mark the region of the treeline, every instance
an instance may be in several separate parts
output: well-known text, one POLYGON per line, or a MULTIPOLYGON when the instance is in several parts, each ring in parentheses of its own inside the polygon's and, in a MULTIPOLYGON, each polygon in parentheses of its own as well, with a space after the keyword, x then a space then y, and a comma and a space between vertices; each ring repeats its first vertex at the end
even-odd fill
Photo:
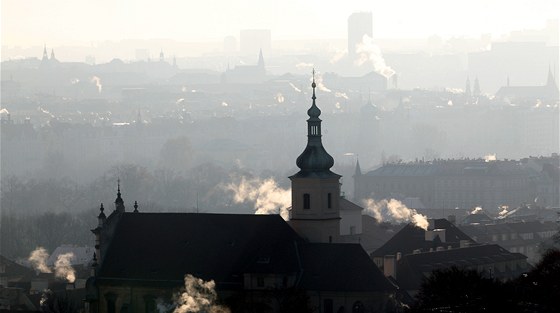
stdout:
POLYGON ((83 210, 75 213, 65 212, 56 213, 50 212, 25 216, 15 214, 8 212, 2 212, 0 224, 0 240, 1 254, 10 259, 24 258, 28 257, 31 251, 40 246, 46 248, 50 253, 57 247, 63 244, 72 244, 82 246, 89 245, 91 248, 94 244, 94 238, 90 230, 96 227, 95 210, 83 210))
POLYGON ((517 278, 506 282, 487 277, 475 270, 461 269, 454 267, 449 269, 435 271, 424 281, 413 305, 407 312, 412 313, 435 312, 459 313, 480 312, 540 312, 544 313, 560 312, 560 249, 550 249, 545 251, 541 259, 533 269, 517 278))
POLYGON ((113 211, 117 190, 117 181, 120 180, 121 190, 127 210, 132 212, 134 201, 138 201, 140 212, 195 212, 252 213, 253 209, 250 203, 234 203, 232 192, 223 187, 227 184, 241 181, 241 177, 252 178, 274 178, 285 187, 289 187, 288 174, 264 172, 257 175, 245 169, 237 168, 226 169, 213 163, 205 163, 184 171, 174 171, 167 169, 149 170, 145 167, 133 164, 125 164, 113 167, 88 184, 80 185, 68 178, 58 179, 23 179, 14 176, 4 177, 1 182, 0 254, 10 258, 26 257, 37 246, 43 246, 50 251, 62 244, 93 245, 93 236, 89 231, 96 226, 100 203, 103 203, 108 215, 113 211))

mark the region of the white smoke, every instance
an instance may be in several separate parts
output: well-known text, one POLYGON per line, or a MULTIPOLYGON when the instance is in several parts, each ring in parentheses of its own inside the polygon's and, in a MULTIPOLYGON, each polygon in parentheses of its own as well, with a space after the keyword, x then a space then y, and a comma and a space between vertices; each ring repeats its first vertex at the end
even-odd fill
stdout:
POLYGON ((364 199, 364 205, 366 209, 365 213, 371 215, 380 222, 385 221, 392 221, 400 223, 403 222, 411 222, 416 226, 421 228, 427 230, 429 223, 426 216, 418 213, 415 209, 409 209, 401 202, 395 199, 376 201, 373 199, 364 199))
POLYGON ((381 52, 380 48, 374 43, 372 38, 367 35, 363 35, 362 42, 356 45, 356 53, 359 57, 353 62, 357 65, 361 65, 369 61, 373 66, 375 71, 388 79, 395 74, 394 70, 386 64, 381 52))
POLYGON ((282 188, 278 186, 274 179, 270 178, 263 180, 257 178, 249 179, 242 177, 239 183, 231 183, 225 186, 225 190, 231 190, 234 194, 234 201, 237 203, 250 202, 254 202, 255 214, 274 214, 279 213, 284 220, 288 220, 289 216, 288 208, 291 204, 291 190, 282 188))
POLYGON ((35 270, 36 272, 43 273, 52 273, 52 270, 48 267, 46 262, 49 256, 49 255, 45 248, 41 247, 37 247, 34 251, 31 252, 29 258, 28 256, 28 260, 31 264, 35 270))
MULTIPOLYGON (((74 258, 74 254, 71 252, 57 255, 57 259, 54 264, 54 269, 55 277, 64 279, 70 283, 74 283, 76 278, 75 271, 71 264, 71 260, 74 258)), ((53 273, 53 269, 50 268, 47 264, 47 259, 49 258, 49 254, 44 247, 38 247, 30 253, 28 260, 31 264, 35 271, 41 273, 53 273)))
POLYGON ((101 93, 102 89, 102 86, 100 78, 96 76, 93 76, 90 80, 91 82, 95 84, 97 88, 99 93, 101 93))
POLYGON ((297 88, 294 84, 290 82, 289 85, 295 90, 293 91, 300 92, 301 92, 301 89, 297 88))
POLYGON ((279 103, 283 103, 285 100, 284 95, 283 97, 282 93, 279 92, 275 97, 276 101, 279 103))
POLYGON ((324 84, 323 82, 323 78, 321 74, 317 72, 315 72, 315 77, 314 75, 315 82, 319 90, 326 92, 331 92, 331 89, 327 88, 324 84))
POLYGON ((482 208, 480 207, 475 207, 470 213, 470 215, 477 214, 482 212, 482 208))
POLYGON ((162 298, 157 298, 156 301, 156 309, 158 313, 166 313, 171 312, 175 309, 175 305, 172 303, 165 302, 162 298))
POLYGON ((485 156, 484 155, 485 162, 496 161, 497 159, 497 155, 495 154, 490 154, 485 156))
POLYGON ((347 50, 340 50, 342 51, 337 51, 330 60, 329 59, 330 64, 334 64, 341 60, 343 58, 347 55, 347 50))
POLYGON ((294 66, 298 69, 308 69, 313 67, 314 65, 313 63, 309 63, 301 62, 297 64, 294 66))
POLYGON ((55 262, 55 277, 66 279, 70 283, 74 283, 76 279, 75 272, 74 268, 71 265, 71 261, 74 257, 74 255, 72 252, 61 254, 57 256, 57 260, 55 262))
POLYGON ((349 99, 349 98, 346 93, 342 92, 335 92, 335 97, 340 98, 349 99))
POLYGON ((213 313, 228 313, 231 311, 226 307, 215 304, 217 298, 217 294, 215 290, 215 284, 213 280, 205 281, 189 274, 184 277, 185 284, 184 289, 177 297, 176 301, 177 305, 173 313, 204 312, 213 313))

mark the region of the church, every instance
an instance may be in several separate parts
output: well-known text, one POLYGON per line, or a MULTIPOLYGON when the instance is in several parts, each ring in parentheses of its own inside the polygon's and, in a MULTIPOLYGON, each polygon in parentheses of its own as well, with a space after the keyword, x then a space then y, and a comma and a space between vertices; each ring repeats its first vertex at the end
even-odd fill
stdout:
POLYGON ((359 243, 346 243, 341 234, 347 233, 348 222, 354 214, 360 219, 361 209, 340 195, 340 175, 330 171, 335 162, 322 145, 320 110, 316 104, 315 83, 313 79, 312 104, 308 111, 307 129, 308 143, 296 162, 300 171, 290 177, 292 184, 292 205, 288 223, 277 215, 177 213, 141 213, 136 202, 133 211, 126 211, 119 184, 114 210, 107 216, 102 204, 98 218, 98 225, 93 231, 96 242, 91 277, 87 280, 86 311, 92 313, 161 312, 166 303, 172 307, 175 296, 181 292, 187 275, 214 282, 218 303, 233 312, 320 312, 324 313, 365 312, 393 312, 398 305, 396 298, 397 289, 376 266, 359 243))

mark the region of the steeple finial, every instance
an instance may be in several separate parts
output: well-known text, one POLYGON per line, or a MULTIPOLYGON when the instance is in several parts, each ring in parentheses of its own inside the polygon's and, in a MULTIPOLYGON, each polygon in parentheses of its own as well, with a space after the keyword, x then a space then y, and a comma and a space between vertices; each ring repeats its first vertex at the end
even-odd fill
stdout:
POLYGON ((124 202, 121 196, 120 183, 120 178, 118 178, 118 182, 117 197, 115 200, 115 210, 118 212, 125 212, 125 209, 124 202))
POLYGON ((313 94, 312 96, 313 104, 315 104, 316 95, 315 94, 316 83, 315 82, 315 70, 313 67, 312 74, 312 84, 313 94))
POLYGON ((312 100, 312 104, 307 113, 309 117, 307 121, 308 127, 308 142, 306 147, 302 154, 297 158, 296 163, 301 170, 296 176, 318 175, 324 177, 334 175, 338 175, 331 172, 330 169, 334 164, 334 159, 325 150, 321 141, 321 119, 319 118, 321 111, 316 105, 316 100, 315 89, 317 85, 315 81, 315 71, 313 68, 312 75, 312 84, 311 84, 313 91, 312 100))
POLYGON ((48 60, 48 55, 46 46, 46 42, 44 45, 43 55, 42 60, 44 61, 48 60))
MULTIPOLYGON (((313 91, 312 92, 312 105, 308 111, 309 112, 307 112, 310 118, 310 120, 316 120, 320 123, 319 115, 321 114, 321 110, 316 106, 316 98, 315 89, 317 85, 316 86, 315 77, 315 70, 313 67, 312 74, 312 82, 311 86, 313 91)), ((320 132, 311 134, 308 135, 319 135, 320 137, 320 132)))
POLYGON ((104 222, 105 224, 106 216, 104 212, 104 208, 103 203, 101 203, 100 208, 100 212, 98 216, 98 225, 99 227, 103 227, 104 222))

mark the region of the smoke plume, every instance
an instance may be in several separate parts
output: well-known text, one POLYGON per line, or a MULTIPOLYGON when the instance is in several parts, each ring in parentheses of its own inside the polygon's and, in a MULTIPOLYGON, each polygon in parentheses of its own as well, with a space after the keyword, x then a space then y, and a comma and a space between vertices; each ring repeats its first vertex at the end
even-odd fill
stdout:
POLYGON ((101 93, 102 89, 102 86, 100 78, 96 76, 93 76, 90 80, 91 82, 95 84, 97 88, 99 93, 101 93))
POLYGON ((289 85, 295 90, 293 91, 300 92, 301 92, 301 89, 297 88, 294 84, 290 82, 289 85))
POLYGON ((331 92, 332 90, 326 87, 323 82, 323 78, 321 74, 317 72, 315 72, 315 74, 314 78, 318 89, 325 92, 331 92))
POLYGON ((395 199, 376 201, 373 199, 368 199, 364 200, 365 212, 378 220, 378 222, 387 221, 393 221, 398 223, 403 222, 411 222, 416 226, 421 228, 427 230, 429 224, 426 216, 418 213, 415 209, 409 209, 401 202, 395 199))
POLYGON ((71 265, 71 261, 74 257, 74 254, 71 252, 58 255, 57 259, 55 262, 55 266, 54 268, 55 272, 55 276, 59 278, 66 279, 70 283, 74 283, 76 279, 75 272, 74 268, 71 265))
POLYGON ((291 191, 288 189, 284 189, 278 186, 274 179, 270 178, 263 180, 257 178, 249 179, 242 177, 240 182, 238 184, 232 183, 225 186, 226 190, 231 190, 234 194, 234 201, 237 203, 254 202, 255 214, 274 214, 279 213, 283 219, 288 220, 288 208, 291 204, 291 191))
POLYGON ((34 251, 31 252, 29 258, 28 256, 28 261, 29 261, 37 273, 52 273, 52 270, 48 267, 46 262, 49 256, 49 255, 45 248, 41 247, 37 247, 34 251))
POLYGON ((480 207, 475 207, 470 213, 470 215, 477 214, 481 212, 482 212, 482 208, 480 207))
POLYGON ((367 35, 363 35, 362 42, 356 45, 356 53, 359 57, 353 62, 357 65, 361 65, 368 61, 373 65, 374 69, 377 73, 382 75, 388 79, 395 74, 394 70, 386 64, 381 52, 380 48, 374 43, 372 38, 367 35))
POLYGON ((184 277, 185 284, 184 289, 177 297, 176 301, 177 305, 173 313, 204 312, 215 313, 229 313, 230 311, 228 308, 215 304, 217 298, 217 294, 215 290, 215 284, 213 280, 205 281, 189 274, 184 277))
MULTIPOLYGON (((54 269, 55 277, 64 279, 70 283, 74 283, 76 279, 75 271, 71 264, 71 260, 74 258, 74 254, 71 252, 58 255, 56 260, 54 264, 54 269)), ((47 259, 49 258, 49 254, 44 247, 39 247, 30 253, 28 260, 31 264, 35 271, 41 273, 53 273, 53 269, 50 268, 47 264, 47 259)))

